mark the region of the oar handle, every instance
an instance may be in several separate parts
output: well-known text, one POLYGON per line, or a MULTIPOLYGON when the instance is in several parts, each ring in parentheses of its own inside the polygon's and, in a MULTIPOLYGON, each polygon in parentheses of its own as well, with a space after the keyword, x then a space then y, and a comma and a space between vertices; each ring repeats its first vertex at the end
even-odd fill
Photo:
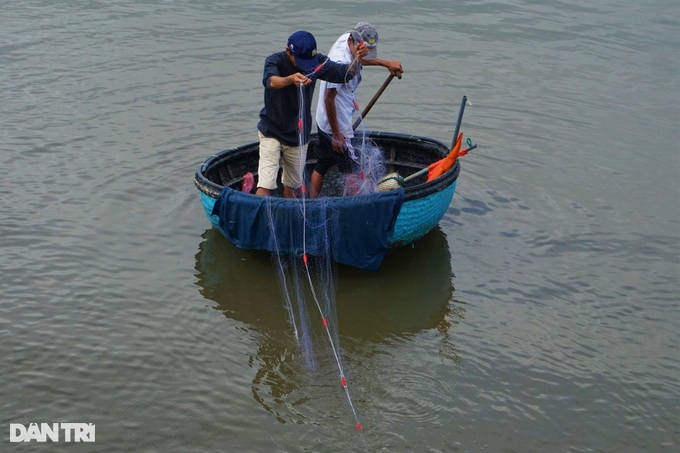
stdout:
POLYGON ((357 130, 356 129, 384 91, 395 76, 392 74, 390 74, 376 93, 367 105, 361 114, 361 116, 357 119, 353 125, 353 130, 357 130))
POLYGON ((456 125, 452 143, 451 147, 452 149, 455 145, 458 138, 459 133, 462 121, 463 113, 466 105, 468 101, 467 97, 464 95, 462 99, 460 107, 456 125))
MULTIPOLYGON (((462 119, 465 107, 468 102, 467 96, 463 96, 460 107, 452 143, 451 147, 452 151, 456 144, 458 138, 462 121, 462 119)), ((428 166, 409 176, 404 178, 403 182, 406 182, 415 178, 427 172, 430 166, 428 166)), ((475 144, 460 152, 464 154, 476 148, 478 146, 475 144)))

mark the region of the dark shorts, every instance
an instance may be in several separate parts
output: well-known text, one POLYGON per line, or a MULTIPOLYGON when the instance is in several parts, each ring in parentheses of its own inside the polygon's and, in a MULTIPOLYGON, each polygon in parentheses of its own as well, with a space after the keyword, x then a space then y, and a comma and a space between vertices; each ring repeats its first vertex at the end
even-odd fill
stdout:
POLYGON ((318 153, 319 155, 315 170, 322 175, 324 175, 335 165, 337 165, 339 170, 342 174, 347 174, 353 172, 352 165, 353 162, 346 149, 343 153, 338 153, 333 149, 331 136, 318 129, 319 144, 318 153))

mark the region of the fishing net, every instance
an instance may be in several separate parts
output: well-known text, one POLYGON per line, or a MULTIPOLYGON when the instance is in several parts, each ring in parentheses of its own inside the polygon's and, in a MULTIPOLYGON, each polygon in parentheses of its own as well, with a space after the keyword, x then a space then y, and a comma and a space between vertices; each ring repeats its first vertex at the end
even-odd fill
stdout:
MULTIPOLYGON (((333 240, 336 236, 333 227, 334 210, 325 202, 315 202, 313 209, 308 209, 303 200, 299 200, 300 206, 293 210, 272 209, 272 203, 268 202, 268 221, 271 233, 273 266, 276 272, 284 302, 294 334, 300 346, 305 363, 312 370, 317 370, 316 351, 320 348, 325 351, 329 339, 331 349, 339 350, 338 324, 335 303, 335 286, 337 279, 337 266, 332 259, 333 240), (285 230, 290 237, 284 239, 276 235, 285 230), (287 223, 287 228, 281 228, 282 223, 287 223), (288 249, 281 247, 284 243, 288 244, 288 249)), ((342 367, 338 357, 338 367, 342 367)))
MULTIPOLYGON (((353 404, 341 356, 336 303, 337 265, 333 258, 338 242, 338 212, 328 198, 320 197, 310 203, 306 196, 310 172, 302 168, 303 184, 300 191, 292 191, 297 197, 287 202, 289 209, 280 209, 281 203, 273 197, 267 198, 267 217, 271 237, 272 263, 276 272, 286 311, 305 364, 310 370, 317 371, 331 357, 337 368, 341 385, 356 423, 356 428, 361 431, 361 424, 353 404), (323 357, 318 356, 321 351, 325 353, 323 357)), ((382 150, 362 133, 347 143, 347 150, 352 159, 352 174, 340 181, 342 193, 348 195, 363 195, 376 192, 378 184, 386 175, 386 162, 382 150)), ((300 143, 303 143, 303 114, 298 121, 300 143)), ((299 93, 301 113, 304 108, 303 89, 299 93)))
POLYGON ((272 247, 272 262, 277 275, 284 303, 295 337, 298 342, 304 362, 311 371, 319 371, 319 351, 326 351, 324 358, 331 357, 337 366, 340 382, 347 396, 347 400, 354 416, 357 429, 361 431, 361 424, 354 408, 350 395, 346 376, 341 359, 336 300, 337 265, 332 258, 337 236, 334 225, 338 225, 334 218, 337 214, 330 204, 322 200, 315 201, 312 207, 307 205, 305 198, 299 198, 297 209, 273 209, 274 204, 268 199, 268 220, 271 233, 272 247), (282 238, 276 234, 285 230, 290 237, 282 238), (283 222, 288 224, 286 228, 281 228, 283 222), (281 247, 283 243, 289 244, 287 248, 281 247))
POLYGON ((362 132, 356 137, 348 143, 347 147, 352 159, 352 167, 354 178, 349 181, 356 181, 356 189, 345 187, 345 195, 359 195, 368 194, 376 192, 379 182, 385 177, 387 165, 384 155, 381 149, 374 143, 362 132))

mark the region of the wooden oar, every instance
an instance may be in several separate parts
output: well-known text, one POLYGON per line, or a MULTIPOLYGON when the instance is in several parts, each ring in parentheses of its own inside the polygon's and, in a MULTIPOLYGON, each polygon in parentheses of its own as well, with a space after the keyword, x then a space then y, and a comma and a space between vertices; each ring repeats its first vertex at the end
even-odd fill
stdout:
POLYGON ((361 116, 357 119, 353 125, 353 130, 357 130, 356 129, 381 95, 395 76, 392 74, 390 74, 382 85, 367 105, 361 114, 361 116))

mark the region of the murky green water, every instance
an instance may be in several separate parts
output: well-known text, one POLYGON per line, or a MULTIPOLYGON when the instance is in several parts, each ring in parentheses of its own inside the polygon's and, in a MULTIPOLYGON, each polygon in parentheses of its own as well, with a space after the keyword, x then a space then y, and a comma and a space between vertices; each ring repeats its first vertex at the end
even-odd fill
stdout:
MULTIPOLYGON (((679 339, 680 238, 680 22, 675 2, 521 2, 373 1, 333 3, 200 1, 0 2, 0 93, 0 425, 3 451, 50 451, 72 447, 82 451, 492 451, 515 452, 582 451, 621 452, 676 451, 680 443, 679 339), (466 109, 462 130, 480 145, 464 162, 455 197, 439 228, 412 248, 392 254, 377 273, 340 269, 337 298, 342 354, 365 435, 357 435, 331 363, 312 374, 302 365, 268 255, 237 250, 209 226, 192 181, 195 168, 212 152, 257 140, 255 127, 262 100, 261 71, 265 56, 284 47, 287 36, 300 27, 312 30, 325 53, 337 36, 364 18, 380 29, 380 57, 400 59, 407 73, 389 86, 366 120, 368 128, 423 135, 449 143, 462 95, 474 103, 466 109), (96 444, 9 444, 9 424, 35 422, 95 422, 96 444)), ((383 69, 366 68, 358 100, 367 103, 388 75, 383 69)))

